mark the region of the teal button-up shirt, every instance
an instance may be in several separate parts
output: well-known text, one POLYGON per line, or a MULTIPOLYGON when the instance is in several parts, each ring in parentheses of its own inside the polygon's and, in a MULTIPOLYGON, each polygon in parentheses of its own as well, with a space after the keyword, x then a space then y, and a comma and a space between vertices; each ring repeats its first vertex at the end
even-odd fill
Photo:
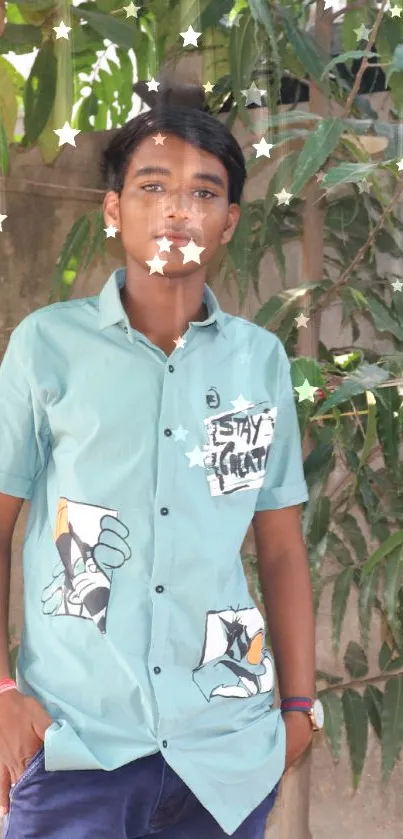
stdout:
POLYGON ((209 314, 205 322, 191 323, 169 357, 129 323, 119 294, 127 276, 123 267, 114 272, 99 295, 53 304, 27 315, 14 330, 0 369, 0 492, 31 500, 23 551, 24 621, 17 671, 19 689, 39 700, 54 720, 45 737, 45 769, 113 769, 159 750, 229 836, 271 790, 284 772, 285 727, 279 710, 273 708, 274 664, 265 642, 264 621, 248 591, 239 549, 256 510, 281 508, 308 500, 302 465, 300 436, 287 356, 279 338, 245 319, 224 313, 207 284, 203 295, 209 314))

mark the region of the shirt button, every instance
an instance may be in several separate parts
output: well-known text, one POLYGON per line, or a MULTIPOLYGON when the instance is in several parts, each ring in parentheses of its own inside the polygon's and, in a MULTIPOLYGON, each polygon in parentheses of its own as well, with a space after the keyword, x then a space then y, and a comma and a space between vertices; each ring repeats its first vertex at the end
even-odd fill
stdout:
POLYGON ((157 666, 155 667, 154 668, 154 673, 156 674, 160 674, 161 672, 161 668, 157 666))
POLYGON ((168 515, 169 511, 168 508, 164 507, 160 510, 161 515, 168 515))
POLYGON ((170 437, 172 434, 172 432, 170 428, 166 428, 164 432, 167 437, 170 437))
POLYGON ((158 593, 162 593, 164 591, 164 587, 162 585, 158 585, 157 587, 156 585, 155 591, 158 593))
POLYGON ((165 749, 168 745, 168 742, 165 740, 162 741, 162 745, 165 749))
POLYGON ((173 365, 171 363, 168 367, 169 372, 172 372, 170 373, 174 372, 174 368, 175 369, 173 365))

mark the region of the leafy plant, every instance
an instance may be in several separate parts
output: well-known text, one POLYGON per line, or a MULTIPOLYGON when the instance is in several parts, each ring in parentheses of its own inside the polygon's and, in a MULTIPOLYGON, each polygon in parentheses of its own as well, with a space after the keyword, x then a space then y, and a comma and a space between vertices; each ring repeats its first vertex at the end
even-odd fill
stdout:
MULTIPOLYGON (((359 783, 365 759, 370 725, 380 742, 384 780, 389 777, 403 745, 403 469, 400 456, 402 438, 403 296, 398 275, 380 273, 378 255, 400 258, 403 224, 396 209, 402 192, 400 122, 403 99, 403 15, 392 20, 386 3, 368 2, 364 10, 348 4, 342 16, 335 14, 343 54, 330 56, 316 38, 311 23, 312 2, 277 0, 202 0, 198 3, 175 0, 151 0, 142 6, 137 19, 127 17, 116 0, 95 0, 70 9, 67 0, 57 6, 51 0, 9 1, 6 27, 0 43, 0 167, 4 174, 10 173, 9 145, 14 142, 25 148, 38 143, 45 161, 52 162, 60 151, 54 131, 67 120, 80 131, 99 131, 124 124, 132 105, 133 64, 129 55, 135 55, 139 80, 148 80, 178 61, 184 51, 178 33, 191 25, 202 33, 203 83, 214 82, 208 105, 231 129, 236 119, 271 143, 276 166, 262 198, 244 202, 240 223, 219 268, 226 285, 235 284, 241 307, 252 286, 261 304, 254 322, 278 334, 289 354, 294 388, 307 381, 315 390, 312 399, 297 402, 301 433, 309 435, 311 450, 304 463, 310 495, 302 519, 317 605, 330 586, 333 647, 344 673, 317 672, 318 691, 325 708, 325 731, 337 761, 344 731, 349 749, 354 787, 359 783), (287 285, 287 243, 302 238, 308 205, 307 189, 316 179, 323 213, 323 276, 316 282, 287 285), (302 309, 314 321, 333 299, 341 303, 342 327, 351 326, 351 341, 339 351, 319 341, 316 359, 298 352, 300 334, 296 320, 302 309), (360 91, 364 75, 379 64, 385 74, 390 102, 388 121, 378 115, 371 100, 360 91), (306 84, 322 92, 331 107, 325 115, 298 109, 298 92, 306 84), (344 619, 352 591, 356 597, 361 638, 350 639, 339 657, 344 619), (281 292, 271 296, 262 283, 260 265, 268 250, 275 257, 282 283, 281 292), (253 122, 242 93, 253 81, 265 91, 268 112, 253 122), (8 59, 8 52, 28 53, 35 47, 39 52, 25 84, 8 59), (374 334, 387 337, 393 348, 384 354, 360 345, 363 320, 370 324, 374 334), (380 640, 377 672, 370 672, 367 654, 374 614, 379 618, 380 640), (283 80, 296 82, 296 101, 286 110, 279 108, 283 80), (53 27, 64 17, 72 28, 69 50, 56 39, 53 27), (24 137, 14 136, 17 109, 24 109, 24 137), (364 22, 371 32, 364 47, 355 31, 364 22), (275 196, 284 188, 293 195, 289 205, 280 205, 275 196), (107 69, 99 69, 102 55, 107 57, 107 69), (109 41, 117 48, 112 58, 109 41)), ((63 246, 52 279, 51 298, 67 299, 78 275, 104 248, 102 213, 98 211, 77 219, 63 246)), ((263 606, 253 554, 242 557, 257 601, 263 606)), ((252 154, 247 161, 248 172, 264 171, 267 161, 252 154)))

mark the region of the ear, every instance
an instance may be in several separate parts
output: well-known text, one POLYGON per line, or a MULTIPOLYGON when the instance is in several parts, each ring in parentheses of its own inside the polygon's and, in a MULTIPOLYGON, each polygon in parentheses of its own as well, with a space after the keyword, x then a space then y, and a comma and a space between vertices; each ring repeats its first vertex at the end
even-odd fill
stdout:
POLYGON ((229 205, 227 222, 221 237, 221 244, 227 244, 231 239, 238 224, 241 212, 241 208, 239 204, 234 203, 229 205))
POLYGON ((118 193, 114 191, 108 191, 105 196, 102 207, 103 207, 103 213, 106 226, 113 225, 120 231, 121 227, 120 210, 120 202, 118 193))

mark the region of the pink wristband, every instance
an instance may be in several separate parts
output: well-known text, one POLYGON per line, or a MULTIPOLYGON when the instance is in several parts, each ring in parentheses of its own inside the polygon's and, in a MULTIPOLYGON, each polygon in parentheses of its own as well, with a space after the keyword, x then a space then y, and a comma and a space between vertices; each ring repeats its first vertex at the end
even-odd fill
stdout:
POLYGON ((2 693, 13 689, 17 689, 17 685, 15 681, 9 678, 4 679, 0 680, 0 694, 2 693))

